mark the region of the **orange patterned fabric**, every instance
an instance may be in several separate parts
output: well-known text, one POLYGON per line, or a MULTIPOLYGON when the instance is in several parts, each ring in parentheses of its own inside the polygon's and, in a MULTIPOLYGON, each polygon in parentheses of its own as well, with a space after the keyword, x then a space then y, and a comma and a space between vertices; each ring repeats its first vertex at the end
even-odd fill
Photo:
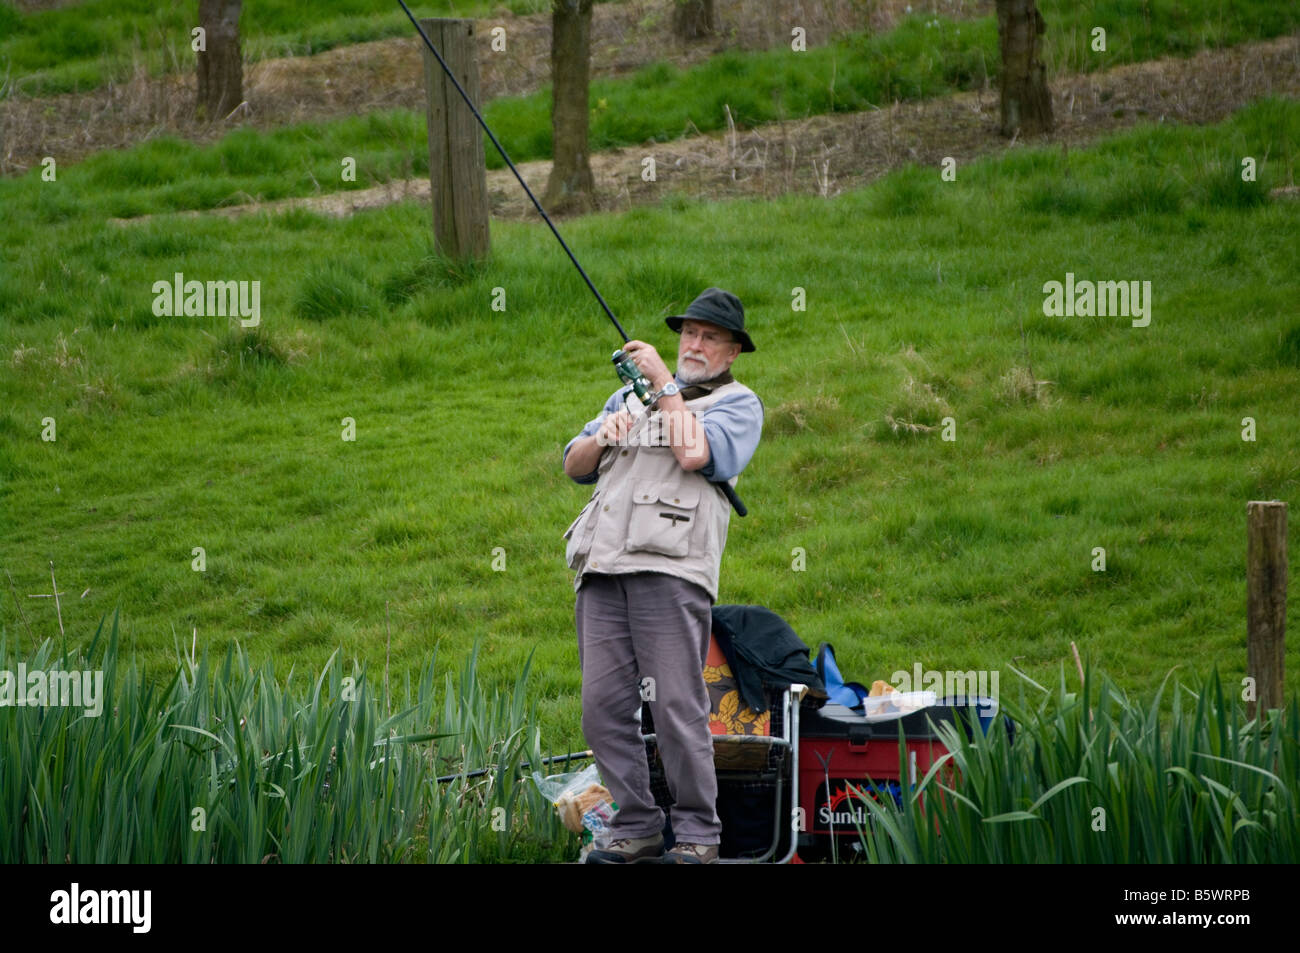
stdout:
POLYGON ((710 634, 709 648, 703 673, 710 701, 710 732, 716 735, 732 734, 739 735, 770 735, 770 712, 756 713, 741 703, 736 680, 716 639, 710 634))

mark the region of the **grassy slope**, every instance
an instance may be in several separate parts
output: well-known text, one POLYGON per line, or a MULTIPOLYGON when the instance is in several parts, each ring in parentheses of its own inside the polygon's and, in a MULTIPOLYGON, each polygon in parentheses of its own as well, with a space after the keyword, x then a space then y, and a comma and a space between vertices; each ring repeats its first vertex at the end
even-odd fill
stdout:
MULTIPOLYGON (((632 333, 674 349, 662 320, 710 283, 731 288, 744 300, 759 348, 736 368, 769 407, 764 442, 740 487, 753 513, 732 523, 721 600, 765 603, 785 615, 808 642, 834 641, 846 672, 868 681, 905 668, 1023 668, 1045 678, 1075 641, 1129 690, 1151 692, 1170 665, 1244 669, 1244 500, 1293 497, 1300 475, 1294 395, 1300 382, 1300 324, 1295 317, 1297 216, 1293 203, 1257 204, 1263 188, 1283 182, 1300 140, 1300 104, 1266 101, 1216 129, 1145 128, 1085 152, 1024 151, 961 169, 956 183, 914 168, 829 203, 811 198, 639 210, 567 223, 564 234, 632 333), (1156 308, 1148 329, 1121 319, 1044 318, 1041 285, 1070 271, 1083 278, 1151 280, 1156 308), (1049 403, 1023 399, 1002 377, 1027 362, 1051 384, 1049 403), (958 440, 894 436, 885 416, 931 426, 951 412, 958 440), (1240 155, 1264 156, 1259 186, 1244 186, 1232 175, 1240 155), (1108 549, 1107 573, 1090 572, 1092 547, 1108 549), (809 311, 790 311, 792 287, 807 288, 809 311), (1242 417, 1258 420, 1259 441, 1241 442, 1242 417), (793 548, 806 550, 807 571, 791 571, 793 548)), ((174 220, 127 233, 75 214, 50 224, 39 211, 54 190, 29 183, 11 207, 21 261, 0 272, 5 372, 0 378, 0 557, 40 635, 55 630, 51 605, 24 596, 48 590, 48 559, 57 564, 69 631, 85 635, 120 602, 126 639, 152 664, 166 666, 174 631, 217 647, 236 637, 252 651, 318 667, 335 647, 382 666, 389 603, 395 667, 417 667, 435 644, 451 660, 485 637, 484 675, 506 678, 535 650, 535 687, 552 741, 579 739, 571 589, 559 535, 587 495, 560 473, 560 449, 616 385, 604 357, 615 341, 571 267, 542 226, 497 225, 494 261, 479 274, 450 276, 426 261, 427 207, 413 202, 335 222, 304 214, 234 221, 174 220), (189 277, 262 280, 263 328, 246 340, 221 318, 155 318, 150 285, 180 269, 189 277), (58 441, 39 441, 44 416, 58 419, 58 441), (193 546, 207 548, 207 573, 190 570, 193 546), (357 442, 339 439, 343 416, 357 419, 357 442), (492 288, 506 288, 507 312, 491 310, 492 288), (494 547, 506 550, 506 571, 491 570, 494 547)), ((30 642, 9 594, 0 611, 8 635, 30 642)))

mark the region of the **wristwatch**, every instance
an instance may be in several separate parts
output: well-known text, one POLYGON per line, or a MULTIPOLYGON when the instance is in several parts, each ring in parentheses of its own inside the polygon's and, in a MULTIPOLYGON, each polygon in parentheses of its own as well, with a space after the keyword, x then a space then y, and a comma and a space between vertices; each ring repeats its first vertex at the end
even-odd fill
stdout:
POLYGON ((681 391, 676 381, 670 381, 663 389, 652 395, 652 401, 657 403, 662 397, 676 395, 681 391))

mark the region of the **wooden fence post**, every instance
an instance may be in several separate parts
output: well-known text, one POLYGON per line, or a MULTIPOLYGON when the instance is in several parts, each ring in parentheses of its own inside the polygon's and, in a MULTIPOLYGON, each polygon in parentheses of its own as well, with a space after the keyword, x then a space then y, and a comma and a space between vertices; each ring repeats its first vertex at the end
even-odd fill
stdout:
MULTIPOLYGON (((442 255, 455 259, 484 259, 490 254, 489 210, 482 128, 436 59, 422 44, 425 77, 431 193, 436 247, 442 255)), ((426 18, 419 23, 480 112, 480 85, 475 34, 475 19, 426 18)))
POLYGON ((1254 681, 1257 702, 1248 702, 1248 713, 1253 719, 1257 710, 1262 714, 1283 707, 1284 644, 1288 566, 1287 555, 1287 503, 1279 501, 1252 501, 1247 503, 1248 543, 1247 559, 1248 635, 1248 674, 1254 681))

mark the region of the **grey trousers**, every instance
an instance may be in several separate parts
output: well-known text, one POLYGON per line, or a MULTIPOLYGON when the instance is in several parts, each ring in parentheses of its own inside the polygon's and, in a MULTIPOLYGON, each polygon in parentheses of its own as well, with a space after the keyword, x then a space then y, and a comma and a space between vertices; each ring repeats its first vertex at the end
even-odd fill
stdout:
POLYGON ((582 728, 603 780, 619 806, 609 838, 650 838, 663 830, 664 816, 651 795, 646 754, 637 713, 644 694, 651 702, 659 749, 673 803, 671 810, 673 833, 679 842, 714 845, 720 841, 720 823, 716 813, 717 782, 714 768, 712 738, 708 725, 709 703, 702 672, 707 655, 711 618, 711 599, 705 590, 693 583, 660 572, 614 575, 585 574, 577 594, 575 612, 582 680, 582 728))

